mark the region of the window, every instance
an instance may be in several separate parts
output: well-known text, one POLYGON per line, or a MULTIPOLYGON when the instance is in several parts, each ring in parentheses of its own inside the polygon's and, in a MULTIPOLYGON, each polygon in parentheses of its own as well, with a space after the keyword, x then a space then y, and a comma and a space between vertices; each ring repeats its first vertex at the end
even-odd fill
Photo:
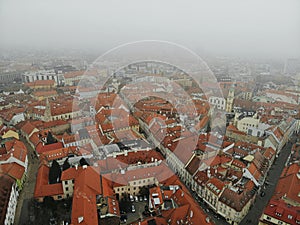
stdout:
POLYGON ((64 181, 65 185, 69 184, 68 183, 68 181, 64 181))
POLYGON ((66 187, 66 191, 70 190, 68 189, 70 188, 66 187))
POLYGON ((294 217, 292 215, 288 215, 288 219, 292 219, 294 217))

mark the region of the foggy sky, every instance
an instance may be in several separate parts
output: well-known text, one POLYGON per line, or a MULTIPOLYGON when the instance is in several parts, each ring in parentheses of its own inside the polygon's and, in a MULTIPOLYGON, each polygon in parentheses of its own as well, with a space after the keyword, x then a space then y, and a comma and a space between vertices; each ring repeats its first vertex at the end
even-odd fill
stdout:
POLYGON ((184 45, 194 50, 199 50, 217 54, 250 55, 274 57, 300 57, 300 0, 207 0, 203 1, 145 0, 54 0, 28 0, 24 1, 0 0, 0 48, 26 48, 47 49, 51 48, 94 49, 100 49, 107 50, 120 44, 145 39, 155 39, 169 41, 184 45))

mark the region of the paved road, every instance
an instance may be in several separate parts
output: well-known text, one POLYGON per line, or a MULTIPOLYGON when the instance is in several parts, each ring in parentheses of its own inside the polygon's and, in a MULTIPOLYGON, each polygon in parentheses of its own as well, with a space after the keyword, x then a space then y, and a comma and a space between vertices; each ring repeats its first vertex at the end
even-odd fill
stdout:
POLYGON ((28 165, 27 178, 25 182, 22 190, 19 197, 16 212, 14 225, 18 225, 22 224, 29 219, 30 215, 30 210, 28 206, 30 201, 32 201, 36 179, 37 169, 38 171, 39 160, 35 157, 34 156, 34 151, 30 145, 25 140, 21 138, 20 140, 26 145, 28 152, 28 165))
POLYGON ((272 196, 276 187, 277 183, 282 172, 286 162, 291 152, 292 145, 296 142, 296 137, 294 134, 290 143, 289 141, 281 151, 277 159, 276 159, 274 164, 272 165, 266 180, 269 184, 265 186, 267 188, 263 191, 267 194, 263 197, 262 198, 259 194, 257 197, 254 204, 245 218, 241 221, 240 225, 250 225, 258 224, 259 219, 263 211, 263 210, 272 196))

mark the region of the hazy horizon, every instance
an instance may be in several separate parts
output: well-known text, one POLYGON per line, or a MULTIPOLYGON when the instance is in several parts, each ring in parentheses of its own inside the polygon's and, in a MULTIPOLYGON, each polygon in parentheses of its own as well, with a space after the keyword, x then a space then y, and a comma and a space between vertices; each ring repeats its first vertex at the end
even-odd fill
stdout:
POLYGON ((27 49, 45 50, 50 49, 85 49, 105 51, 121 44, 141 40, 161 40, 173 42, 183 45, 193 50, 214 54, 283 58, 300 57, 300 0, 290 0, 284 1, 274 0, 258 1, 260 0, 246 1, 233 0, 223 1, 214 0, 210 1, 193 1, 187 2, 166 0, 161 2, 157 0, 151 1, 130 0, 126 1, 92 1, 66 0, 40 1, 36 0, 22 1, 0 0, 0 27, 1 31, 0 48, 27 49))

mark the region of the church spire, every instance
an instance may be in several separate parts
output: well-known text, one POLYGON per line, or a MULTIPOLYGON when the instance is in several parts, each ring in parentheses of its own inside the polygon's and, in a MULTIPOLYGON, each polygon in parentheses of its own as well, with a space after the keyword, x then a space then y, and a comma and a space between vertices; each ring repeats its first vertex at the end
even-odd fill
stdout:
POLYGON ((46 99, 46 106, 44 114, 44 120, 47 122, 52 120, 51 117, 51 107, 48 97, 46 99))

